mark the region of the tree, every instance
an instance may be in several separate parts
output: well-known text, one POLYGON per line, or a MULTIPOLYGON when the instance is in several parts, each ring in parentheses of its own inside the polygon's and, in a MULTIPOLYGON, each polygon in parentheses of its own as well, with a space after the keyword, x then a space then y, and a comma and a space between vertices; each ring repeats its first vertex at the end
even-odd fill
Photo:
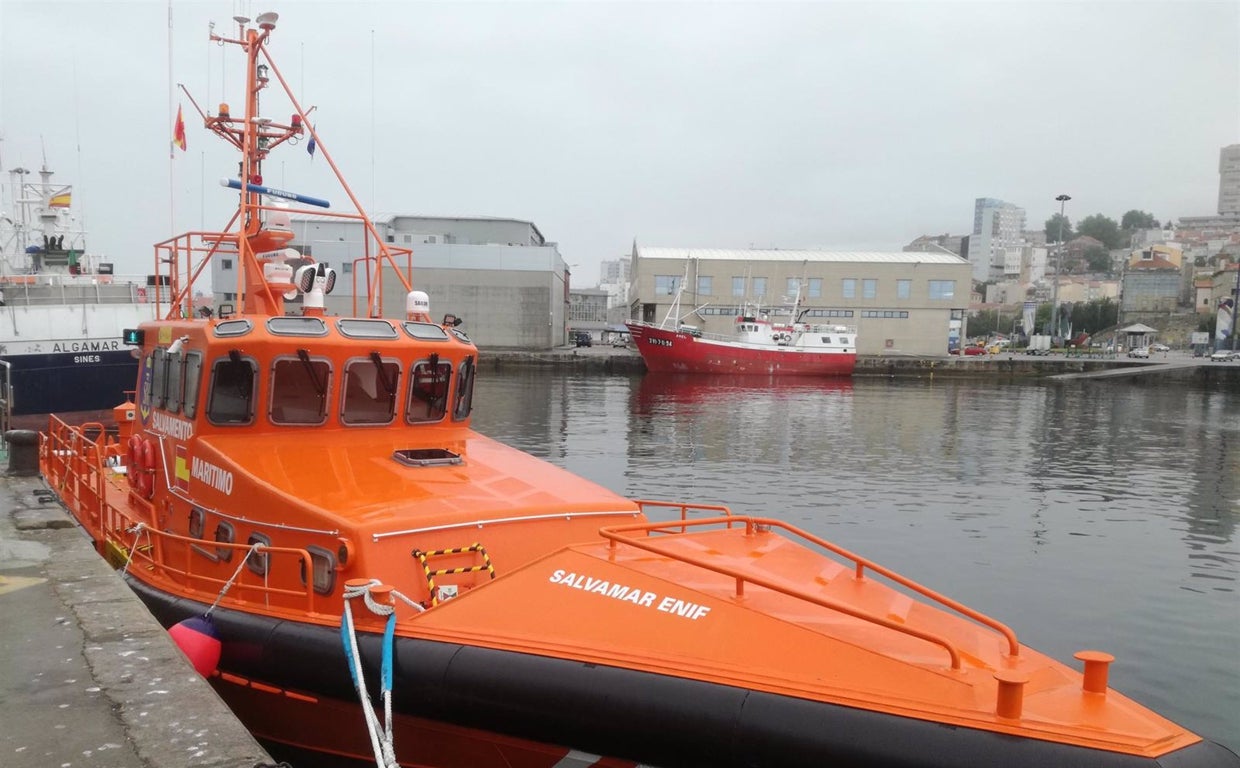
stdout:
POLYGON ((1154 218, 1152 214, 1136 209, 1132 209, 1125 213, 1121 220, 1121 229, 1130 232, 1140 229, 1157 229, 1161 226, 1158 220, 1154 218))
POLYGON ((1074 333, 1081 332, 1093 335, 1099 331, 1115 326, 1118 321, 1118 306, 1114 300, 1108 298, 1073 305, 1070 315, 1074 333))
POLYGON ((1077 236, 1089 236, 1101 241, 1108 250, 1120 247, 1122 242, 1119 227, 1115 221, 1101 214, 1094 214, 1083 219, 1078 226, 1077 236))
POLYGON ((1111 274, 1112 264, 1109 251, 1104 248, 1095 246, 1087 250, 1083 255, 1087 267, 1090 272, 1111 274))
POLYGON ((1060 242, 1060 219, 1063 223, 1062 236, 1064 242, 1075 237, 1069 217, 1056 213, 1045 222, 1045 232, 1048 243, 1060 242))

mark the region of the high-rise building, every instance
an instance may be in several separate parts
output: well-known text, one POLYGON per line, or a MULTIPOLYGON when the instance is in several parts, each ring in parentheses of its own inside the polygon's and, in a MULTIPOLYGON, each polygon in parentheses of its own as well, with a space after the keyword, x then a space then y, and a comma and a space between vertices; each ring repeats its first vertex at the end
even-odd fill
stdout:
POLYGON ((999 280, 1003 278, 1007 248, 1023 244, 1022 234, 1025 224, 1025 210, 1016 205, 992 198, 978 198, 975 203, 973 234, 969 237, 967 257, 972 266, 972 278, 976 281, 999 280))
POLYGON ((1240 144, 1234 144, 1222 148, 1220 152, 1219 177, 1218 215, 1235 215, 1240 214, 1240 144))

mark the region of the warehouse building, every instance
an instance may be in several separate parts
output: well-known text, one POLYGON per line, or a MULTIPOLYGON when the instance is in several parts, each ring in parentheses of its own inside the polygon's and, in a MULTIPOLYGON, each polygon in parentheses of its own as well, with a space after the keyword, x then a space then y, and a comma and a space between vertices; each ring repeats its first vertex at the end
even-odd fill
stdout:
POLYGON ((633 245, 629 318, 653 323, 676 322, 695 326, 704 333, 731 334, 738 310, 746 304, 758 306, 773 317, 788 316, 799 297, 798 316, 808 322, 835 323, 856 328, 859 354, 939 355, 959 343, 963 333, 971 286, 971 266, 968 260, 947 252, 855 252, 814 250, 653 248, 633 245), (680 300, 676 319, 667 317, 679 293, 680 300))
MULTIPOLYGON (((486 217, 432 217, 382 214, 371 219, 380 238, 391 245, 413 251, 412 259, 397 259, 402 272, 410 263, 412 288, 428 293, 434 318, 450 312, 464 320, 462 328, 480 348, 546 349, 567 344, 569 268, 554 242, 546 240, 532 221, 486 217)), ((396 274, 387 268, 381 289, 369 289, 366 278, 364 223, 335 217, 309 215, 291 219, 294 238, 289 246, 337 271, 336 287, 326 300, 326 312, 337 315, 365 315, 372 294, 381 297, 383 317, 404 317, 406 293, 396 274)), ((214 259, 212 264, 216 307, 240 304, 233 292, 238 279, 233 259, 214 259)))

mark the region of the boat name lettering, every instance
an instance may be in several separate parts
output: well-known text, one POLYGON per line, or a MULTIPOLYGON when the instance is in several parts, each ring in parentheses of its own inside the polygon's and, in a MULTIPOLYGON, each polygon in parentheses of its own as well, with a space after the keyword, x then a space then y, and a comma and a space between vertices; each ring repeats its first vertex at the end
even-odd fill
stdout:
POLYGON ((711 609, 706 606, 668 596, 661 599, 654 593, 634 588, 581 574, 571 573, 558 568, 549 577, 550 582, 646 607, 652 607, 661 612, 696 620, 706 615, 711 609))
POLYGON ((232 473, 201 459, 194 457, 191 464, 191 471, 192 477, 206 483, 218 491, 227 494, 231 494, 233 487, 234 478, 232 473))
POLYGON ((54 342, 52 349, 53 353, 71 352, 71 353, 100 351, 116 351, 120 349, 120 342, 115 340, 105 340, 103 341, 85 341, 63 342, 54 342))
POLYGON ((652 345, 670 347, 672 346, 672 341, 667 339, 653 338, 649 339, 649 341, 652 345))
POLYGON ((101 361, 101 356, 97 355, 75 355, 73 359, 75 364, 86 363, 97 363, 101 361))
POLYGON ((193 423, 185 420, 176 418, 162 412, 154 411, 151 426, 152 430, 179 440, 188 440, 193 434, 193 423))

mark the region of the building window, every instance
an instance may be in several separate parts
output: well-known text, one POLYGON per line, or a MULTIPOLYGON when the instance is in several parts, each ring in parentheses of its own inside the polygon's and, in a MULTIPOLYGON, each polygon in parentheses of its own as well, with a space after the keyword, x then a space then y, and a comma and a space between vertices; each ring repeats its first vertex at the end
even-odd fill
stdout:
POLYGON ((938 299, 949 299, 954 298, 954 291, 955 281, 947 280, 931 280, 929 283, 929 299, 933 300, 938 299))
POLYGON ((221 269, 226 271, 228 270, 232 270, 233 266, 233 259, 221 259, 221 269))
POLYGON ((737 297, 743 297, 745 294, 745 277, 741 276, 732 276, 732 296, 737 297))
POLYGON ((755 277, 753 280, 753 292, 755 297, 764 297, 766 294, 767 277, 755 277))
POLYGON ((788 278, 786 281, 786 294, 790 297, 798 296, 800 291, 800 280, 797 278, 788 278))
POLYGON ((808 285, 807 296, 810 298, 820 298, 822 295, 822 278, 810 278, 808 281, 808 285))
POLYGON ((899 279, 897 282, 897 299, 909 299, 911 296, 911 280, 907 279, 899 279))
POLYGON ((347 262, 347 261, 341 264, 342 270, 342 274, 350 274, 353 270, 353 266, 352 262, 347 262))
POLYGON ((842 298, 847 299, 856 299, 857 280, 853 278, 844 278, 841 285, 842 291, 842 298))
POLYGON ((864 279, 862 283, 863 287, 863 298, 868 299, 872 299, 876 298, 877 292, 877 279, 864 279))
POLYGON ((907 311, 893 310, 864 310, 860 313, 862 318, 904 319, 908 318, 909 314, 907 311))
POLYGON ((679 276, 661 275, 655 275, 655 291, 656 295, 674 295, 678 291, 681 279, 679 276))
POLYGON ((709 296, 713 295, 713 278, 710 276, 698 276, 697 291, 699 295, 709 296))

